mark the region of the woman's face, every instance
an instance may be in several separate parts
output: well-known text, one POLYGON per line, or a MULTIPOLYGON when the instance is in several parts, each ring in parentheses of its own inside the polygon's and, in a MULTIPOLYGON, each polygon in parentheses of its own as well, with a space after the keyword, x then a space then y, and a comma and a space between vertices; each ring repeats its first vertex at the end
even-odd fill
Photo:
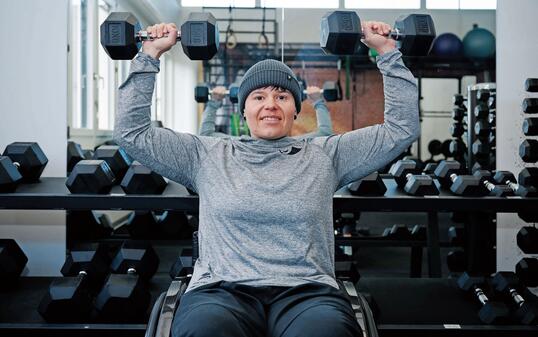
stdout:
POLYGON ((253 90, 246 98, 244 112, 245 118, 253 138, 260 139, 276 139, 281 138, 290 134, 296 112, 295 103, 293 96, 288 90, 270 86, 253 90))

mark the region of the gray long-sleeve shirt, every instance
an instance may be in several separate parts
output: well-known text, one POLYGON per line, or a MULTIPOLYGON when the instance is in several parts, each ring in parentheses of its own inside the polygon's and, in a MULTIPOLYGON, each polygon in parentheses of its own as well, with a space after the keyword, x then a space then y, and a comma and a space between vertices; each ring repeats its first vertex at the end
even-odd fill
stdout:
POLYGON ((319 282, 337 287, 334 272, 334 238, 332 212, 332 196, 337 189, 372 172, 385 165, 408 147, 419 135, 417 82, 401 60, 401 53, 395 50, 378 58, 378 67, 383 75, 385 99, 385 123, 351 131, 340 135, 304 139, 287 137, 276 140, 253 139, 245 136, 238 138, 215 138, 175 132, 169 129, 150 127, 150 107, 156 74, 159 70, 159 62, 142 53, 132 61, 131 73, 119 89, 119 99, 113 138, 134 158, 155 171, 199 193, 199 255, 189 289, 222 280, 256 286, 266 285, 293 286, 310 282, 319 282))
MULTIPOLYGON (((314 131, 300 136, 303 138, 325 136, 333 135, 332 122, 330 117, 330 113, 323 99, 319 99, 313 102, 316 113, 318 130, 314 131)), ((216 112, 222 105, 221 101, 210 100, 208 101, 202 114, 202 121, 200 126, 199 133, 202 136, 229 137, 231 135, 215 131, 216 112)))

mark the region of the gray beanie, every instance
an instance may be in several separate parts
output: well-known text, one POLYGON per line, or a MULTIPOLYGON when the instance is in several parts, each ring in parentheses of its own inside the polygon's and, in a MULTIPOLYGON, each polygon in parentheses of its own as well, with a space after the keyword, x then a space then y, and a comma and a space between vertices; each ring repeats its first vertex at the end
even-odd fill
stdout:
POLYGON ((241 81, 238 93, 239 107, 240 114, 243 114, 244 107, 247 96, 254 90, 260 88, 270 86, 280 87, 289 90, 294 97, 296 110, 298 114, 301 109, 302 96, 301 87, 292 70, 286 65, 279 61, 271 59, 266 59, 255 64, 245 73, 241 81))

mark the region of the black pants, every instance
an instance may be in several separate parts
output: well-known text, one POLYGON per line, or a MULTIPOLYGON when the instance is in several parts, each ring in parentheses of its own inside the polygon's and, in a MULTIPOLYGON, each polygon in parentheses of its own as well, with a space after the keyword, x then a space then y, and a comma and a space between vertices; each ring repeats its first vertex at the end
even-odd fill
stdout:
POLYGON ((220 282, 193 289, 182 296, 179 307, 174 318, 172 329, 172 337, 202 336, 259 337, 329 336, 334 337, 361 336, 361 331, 349 302, 341 291, 327 285, 316 283, 311 283, 293 287, 254 287, 225 282, 220 282))

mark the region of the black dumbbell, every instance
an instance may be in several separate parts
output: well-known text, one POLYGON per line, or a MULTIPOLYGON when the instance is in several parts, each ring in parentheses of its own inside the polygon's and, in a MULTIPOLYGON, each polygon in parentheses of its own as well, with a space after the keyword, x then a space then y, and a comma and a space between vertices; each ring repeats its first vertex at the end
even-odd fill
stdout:
MULTIPOLYGON (((355 53, 358 49, 360 41, 363 37, 361 26, 360 19, 356 12, 352 11, 334 11, 326 13, 322 18, 321 23, 320 46, 327 53, 342 55, 350 55, 355 53)), ((397 46, 404 55, 418 56, 427 54, 436 35, 433 21, 430 15, 424 14, 411 14, 398 18, 388 36, 396 41, 397 46)))
POLYGON ((538 254, 538 228, 529 226, 523 226, 518 232, 516 237, 516 241, 518 246, 524 254, 538 254))
POLYGON ((519 184, 526 186, 531 186, 537 188, 538 188, 538 167, 528 167, 526 168, 525 168, 520 172, 518 176, 518 180, 519 184))
POLYGON ((534 307, 525 300, 517 290, 519 286, 519 280, 514 272, 498 272, 492 277, 491 283, 494 290, 509 298, 514 302, 515 308, 514 315, 519 323, 529 325, 535 323, 538 318, 538 313, 534 307))
POLYGON ((523 120, 522 128, 523 134, 527 136, 537 136, 538 134, 538 118, 527 118, 523 120))
POLYGON ((450 127, 449 130, 450 135, 453 137, 458 138, 462 136, 465 132, 466 130, 463 123, 459 122, 453 122, 450 127))
POLYGON ((466 151, 467 153, 467 148, 465 144, 462 140, 458 138, 459 139, 453 139, 450 141, 449 148, 449 152, 451 157, 458 158, 464 158, 466 151))
POLYGON ((490 112, 490 111, 488 107, 485 103, 481 103, 476 105, 473 112, 476 118, 480 120, 484 120, 487 119, 488 115, 490 112))
POLYGON ((382 235, 382 237, 395 240, 410 240, 411 238, 411 232, 407 226, 405 225, 400 224, 396 224, 391 227, 387 227, 384 231, 382 235))
POLYGON ((462 95, 460 94, 454 94, 453 97, 453 104, 466 110, 467 112, 466 106, 465 108, 464 102, 468 100, 462 95))
POLYGON ((126 194, 161 194, 167 186, 167 183, 163 177, 136 161, 133 161, 123 178, 120 185, 123 190, 126 194))
POLYGON ((450 226, 448 230, 448 239, 451 246, 462 246, 464 243, 464 229, 465 228, 461 227, 450 226))
MULTIPOLYGON (((131 13, 125 12, 112 12, 100 26, 101 44, 109 56, 115 60, 125 60, 132 59, 138 52, 141 47, 141 42, 154 39, 147 32, 140 29, 140 25, 135 17, 131 13)), ((182 25, 177 37, 181 42, 184 53, 192 60, 204 60, 211 59, 217 52, 219 44, 219 32, 216 20, 211 13, 205 12, 203 13, 191 13, 186 22, 182 25)))
POLYGON ((417 196, 434 195, 438 195, 439 191, 431 176, 420 174, 421 170, 415 161, 411 160, 400 160, 391 166, 389 172, 394 178, 397 184, 401 188, 403 188, 406 193, 417 196))
POLYGON ((482 160, 489 159, 489 157, 492 153, 495 148, 487 141, 485 140, 478 139, 473 142, 472 147, 472 153, 476 156, 477 160, 482 160))
POLYGON ((450 139, 446 139, 446 140, 442 142, 441 148, 441 152, 445 158, 446 159, 452 156, 451 154, 450 147, 451 141, 450 139))
POLYGON ((17 186, 21 182, 33 183, 38 181, 42 173, 48 162, 47 158, 38 144, 34 142, 15 142, 8 145, 0 158, 0 192, 14 192, 17 186))
POLYGON ((500 197, 513 196, 514 192, 508 185, 500 184, 495 185, 492 181, 496 182, 492 175, 490 171, 484 170, 476 170, 472 175, 480 179, 481 184, 488 190, 490 195, 500 197))
MULTIPOLYGON (((213 92, 210 88, 208 84, 201 83, 203 84, 198 84, 195 88, 194 93, 195 101, 199 103, 205 103, 209 101, 209 96, 211 96, 213 92)), ((230 102, 235 104, 238 103, 238 96, 239 86, 236 84, 234 84, 229 87, 229 89, 224 91, 224 94, 228 96, 230 102)))
POLYGON ((496 108, 496 96, 490 96, 487 101, 487 105, 490 110, 495 110, 496 108))
POLYGON ((527 257, 521 259, 516 265, 516 274, 521 281, 528 287, 538 287, 538 258, 533 258, 527 257))
POLYGON ((156 253, 149 243, 144 241, 133 241, 129 240, 124 242, 113 259, 110 268, 112 273, 107 278, 101 290, 97 295, 95 301, 95 306, 102 321, 125 322, 129 322, 142 321, 146 316, 150 302, 149 281, 156 271, 159 263, 159 259, 156 253))
POLYGON ((74 194, 80 194, 84 193, 91 194, 108 194, 113 186, 116 180, 115 176, 107 162, 103 160, 82 160, 77 163, 68 177, 66 185, 70 192, 74 194))
POLYGON ((536 78, 527 78, 524 86, 526 91, 529 92, 538 92, 538 79, 536 78))
POLYGON ((538 113, 538 98, 525 98, 523 101, 522 106, 523 113, 532 114, 538 113))
POLYGON ((457 122, 462 122, 466 114, 467 109, 463 105, 459 106, 459 105, 453 108, 452 113, 451 115, 453 120, 457 122))
POLYGON ((490 324, 498 323, 509 316, 509 311, 507 307, 504 303, 491 301, 489 299, 485 294, 482 287, 485 283, 484 277, 472 277, 466 271, 457 279, 457 284, 460 289, 471 294, 479 301, 482 307, 479 311, 478 316, 483 323, 490 324))
POLYGON ((50 285, 47 292, 40 302, 38 309, 39 313, 49 322, 86 322, 90 320, 93 310, 93 297, 102 284, 108 272, 109 258, 105 246, 94 244, 80 244, 73 247, 68 255, 62 268, 61 272, 64 277, 55 279, 50 285))
POLYGON ((67 174, 69 174, 77 163, 82 160, 86 159, 83 151, 81 147, 78 143, 72 141, 68 141, 67 148, 67 174))
POLYGON ((422 174, 431 176, 433 177, 435 169, 437 168, 438 164, 439 163, 430 162, 425 165, 423 170, 422 173, 422 174))
POLYGON ((450 189, 452 193, 462 196, 484 196, 487 192, 484 186, 480 181, 480 178, 472 175, 462 175, 464 171, 460 163, 455 161, 444 161, 446 160, 440 162, 434 173, 443 188, 450 189))
POLYGON ((495 127, 494 127, 484 120, 480 120, 475 123, 474 128, 476 136, 484 139, 489 137, 488 136, 495 130, 495 127))
POLYGON ((534 163, 538 161, 538 140, 530 139, 525 139, 520 145, 519 150, 519 154, 522 160, 527 163, 534 163))
POLYGON ((14 239, 0 239, 0 279, 2 283, 10 287, 13 286, 26 266, 28 259, 24 252, 14 239))
POLYGON ((517 184, 516 178, 512 173, 508 171, 503 171, 501 170, 496 172, 493 178, 497 183, 501 184, 505 184, 513 190, 514 194, 523 197, 538 197, 538 192, 535 187, 529 186, 525 186, 521 184, 517 184))
POLYGON ((194 266, 199 255, 198 232, 194 231, 191 236, 192 240, 192 248, 182 249, 180 255, 172 266, 169 272, 170 277, 173 279, 192 275, 194 266))
POLYGON ((430 159, 429 159, 425 162, 429 162, 430 163, 434 161, 434 157, 440 154, 442 149, 441 150, 442 142, 436 139, 432 139, 428 144, 428 151, 430 154, 430 159))
MULTIPOLYGON (((340 89, 340 88, 337 82, 333 81, 328 81, 324 82, 322 87, 319 92, 319 93, 323 95, 324 100, 330 102, 338 101, 341 96, 340 89)), ((307 91, 305 88, 307 87, 302 87, 301 93, 302 93, 301 97, 302 101, 305 101, 308 97, 307 91)))
POLYGON ((383 196, 387 190, 387 189, 381 177, 378 172, 374 172, 369 175, 363 178, 348 185, 348 189, 352 195, 361 196, 383 196))
POLYGON ((94 155, 93 159, 106 161, 113 173, 116 179, 115 183, 119 184, 122 180, 126 173, 132 163, 132 160, 122 147, 114 145, 101 145, 94 151, 94 155))
POLYGON ((495 91, 493 91, 489 89, 480 89, 476 91, 476 97, 477 101, 482 102, 488 102, 488 99, 496 95, 495 91))
POLYGON ((97 240, 109 237, 112 232, 111 222, 106 214, 90 210, 68 210, 66 213, 66 219, 67 229, 66 234, 67 236, 66 241, 71 242, 87 240, 97 240))

